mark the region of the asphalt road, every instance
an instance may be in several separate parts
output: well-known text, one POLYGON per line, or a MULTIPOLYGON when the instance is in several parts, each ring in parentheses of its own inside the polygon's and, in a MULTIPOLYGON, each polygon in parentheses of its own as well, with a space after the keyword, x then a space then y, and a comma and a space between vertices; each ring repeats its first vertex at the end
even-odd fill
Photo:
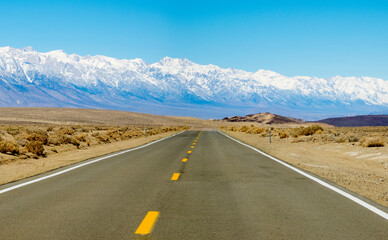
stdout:
MULTIPOLYGON (((112 157, 65 173, 54 177, 0 194, 0 239, 136 239, 143 238, 135 233, 148 211, 158 211, 160 214, 148 239, 193 239, 333 239, 388 239, 388 221, 365 208, 270 159, 230 139, 215 131, 203 131, 196 145, 192 145, 199 132, 190 131, 159 142, 147 147, 112 157), (173 173, 181 173, 176 181, 171 180, 173 173), (187 162, 182 162, 182 158, 188 158, 187 162)), ((41 177, 43 175, 2 186, 0 190, 41 177)))

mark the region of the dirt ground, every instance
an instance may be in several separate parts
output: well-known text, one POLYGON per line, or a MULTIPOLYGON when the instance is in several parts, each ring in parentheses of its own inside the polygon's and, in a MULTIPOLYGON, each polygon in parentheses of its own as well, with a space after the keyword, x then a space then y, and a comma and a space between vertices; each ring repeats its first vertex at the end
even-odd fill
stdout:
POLYGON ((247 134, 242 132, 224 131, 225 133, 248 144, 256 147, 280 159, 300 168, 332 181, 348 189, 366 197, 384 206, 388 207, 388 146, 383 147, 367 148, 354 143, 345 142, 341 143, 326 143, 302 142, 292 143, 292 138, 283 139, 277 138, 272 138, 272 142, 270 145, 268 137, 263 137, 253 134, 247 134))
POLYGON ((138 138, 99 145, 91 146, 87 148, 79 149, 73 148, 69 148, 65 151, 58 153, 49 154, 47 157, 35 159, 34 158, 20 159, 16 161, 10 161, 5 164, 0 164, 0 185, 11 182, 42 173, 68 165, 82 161, 91 158, 114 152, 139 146, 177 133, 177 132, 172 131, 147 137, 138 138))

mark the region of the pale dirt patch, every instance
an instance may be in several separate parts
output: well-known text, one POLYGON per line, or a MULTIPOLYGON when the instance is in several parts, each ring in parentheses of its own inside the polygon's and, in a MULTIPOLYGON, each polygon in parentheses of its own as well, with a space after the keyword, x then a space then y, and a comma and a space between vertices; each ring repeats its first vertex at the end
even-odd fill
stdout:
POLYGON ((139 146, 177 133, 173 131, 171 132, 163 133, 150 136, 145 139, 144 137, 122 141, 98 145, 93 146, 81 149, 76 149, 73 147, 68 147, 65 151, 58 153, 53 153, 44 158, 34 159, 30 158, 22 160, 12 161, 5 164, 0 164, 0 185, 29 177, 55 169, 92 158, 106 154, 139 146))
POLYGON ((348 152, 344 153, 346 154, 353 157, 358 155, 361 153, 359 152, 348 152))
POLYGON ((357 157, 355 158, 368 158, 378 156, 382 154, 380 153, 375 153, 373 154, 362 155, 357 157))
POLYGON ((327 179, 361 195, 365 196, 382 205, 388 207, 388 158, 375 159, 377 157, 388 156, 388 147, 371 148, 367 148, 351 143, 321 143, 305 142, 291 143, 292 138, 281 139, 276 137, 272 139, 272 144, 269 143, 268 137, 261 137, 258 135, 239 132, 226 131, 227 134, 248 144, 258 148, 268 153, 293 165, 327 179), (355 156, 363 156, 361 159, 355 156))

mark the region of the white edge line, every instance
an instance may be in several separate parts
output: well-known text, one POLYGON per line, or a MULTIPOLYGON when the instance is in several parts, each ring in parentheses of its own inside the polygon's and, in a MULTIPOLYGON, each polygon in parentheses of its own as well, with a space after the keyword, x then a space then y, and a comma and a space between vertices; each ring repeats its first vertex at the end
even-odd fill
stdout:
POLYGON ((99 161, 119 155, 129 152, 137 150, 151 145, 158 142, 162 141, 180 134, 186 131, 182 131, 173 135, 160 139, 154 141, 137 147, 126 150, 106 156, 90 161, 80 164, 75 166, 55 173, 39 178, 23 183, 15 185, 11 187, 4 189, 0 190, 0 194, 19 188, 50 178, 76 169, 99 161))
POLYGON ((220 131, 218 131, 218 132, 231 139, 267 157, 283 165, 304 176, 312 180, 329 189, 334 191, 343 196, 349 199, 366 208, 371 211, 387 220, 388 220, 388 213, 385 212, 375 207, 356 197, 333 186, 311 175, 310 175, 303 171, 272 156, 263 152, 260 150, 254 147, 244 143, 220 131))

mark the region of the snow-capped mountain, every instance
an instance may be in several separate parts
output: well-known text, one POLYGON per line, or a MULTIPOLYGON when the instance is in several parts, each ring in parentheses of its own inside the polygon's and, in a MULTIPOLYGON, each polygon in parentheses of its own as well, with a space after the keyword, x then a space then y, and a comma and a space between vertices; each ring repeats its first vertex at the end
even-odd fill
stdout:
POLYGON ((67 54, 60 50, 43 53, 35 51, 31 48, 17 49, 3 46, 0 50, 0 106, 44 106, 105 108, 147 112, 168 115, 183 115, 214 118, 224 117, 228 115, 244 114, 268 111, 300 118, 315 119, 340 115, 367 114, 374 112, 388 112, 388 81, 369 77, 342 77, 338 76, 327 79, 303 76, 288 77, 268 70, 259 70, 253 73, 234 69, 224 69, 214 65, 200 65, 185 59, 177 59, 166 57, 156 63, 148 64, 141 59, 121 60, 104 56, 80 56, 76 54, 67 54))

